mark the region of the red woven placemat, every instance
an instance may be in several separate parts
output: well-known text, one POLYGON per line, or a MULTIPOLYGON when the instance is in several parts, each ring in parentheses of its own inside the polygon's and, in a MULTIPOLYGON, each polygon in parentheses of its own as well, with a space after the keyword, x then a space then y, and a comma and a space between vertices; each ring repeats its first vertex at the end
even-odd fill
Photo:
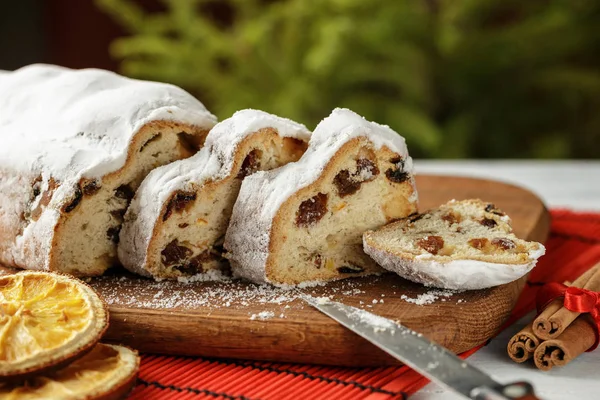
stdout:
MULTIPOLYGON (((362 399, 377 400, 405 398, 429 382, 417 373, 406 367, 366 368, 342 368, 320 366, 182 357, 143 355, 138 384, 129 398, 138 400, 157 399, 194 399, 207 398, 240 399, 362 399)), ((547 252, 533 271, 507 325, 518 319, 534 308, 535 293, 543 283, 553 281, 561 282, 574 279, 600 260, 600 214, 553 210, 552 215, 551 235, 546 244, 547 252)), ((460 355, 466 358, 480 348, 476 348, 460 355)))

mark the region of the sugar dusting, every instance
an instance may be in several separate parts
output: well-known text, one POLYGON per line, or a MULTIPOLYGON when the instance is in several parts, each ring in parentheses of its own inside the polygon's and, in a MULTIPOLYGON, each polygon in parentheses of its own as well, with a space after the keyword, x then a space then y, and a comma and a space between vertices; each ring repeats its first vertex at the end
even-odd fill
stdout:
POLYGON ((177 281, 181 283, 205 282, 214 281, 223 282, 231 280, 230 278, 224 275, 221 270, 210 270, 207 272, 198 274, 191 276, 178 277, 177 281))
MULTIPOLYGON (((406 302, 418 305, 424 305, 431 304, 438 300, 444 302, 454 295, 464 291, 458 290, 441 290, 435 289, 419 295, 415 298, 411 298, 405 295, 401 295, 400 298, 406 302)), ((460 303, 464 300, 460 299, 456 303, 460 303)))
MULTIPOLYGON (((335 282, 326 286, 282 288, 264 284, 253 284, 221 276, 219 281, 206 282, 200 277, 193 277, 178 281, 157 281, 126 275, 128 276, 105 276, 91 279, 90 283, 101 295, 109 306, 149 309, 158 309, 170 311, 183 310, 201 310, 210 313, 229 308, 247 311, 248 319, 257 321, 280 318, 286 318, 294 314, 296 310, 310 307, 301 298, 310 296, 320 303, 336 301, 352 305, 358 308, 378 313, 386 307, 387 303, 399 299, 418 305, 430 304, 436 301, 446 301, 458 291, 446 290, 431 290, 412 299, 402 292, 402 288, 392 284, 391 289, 398 291, 389 294, 375 293, 365 298, 367 291, 372 292, 371 288, 384 282, 386 277, 373 277, 367 280, 361 279, 352 279, 335 282), (356 296, 360 296, 366 301, 356 300, 356 296)), ((368 321, 373 325, 382 329, 389 329, 388 321, 382 318, 368 321)), ((366 315, 356 315, 360 319, 371 317, 366 315)))
POLYGON ((255 319, 262 320, 266 320, 274 317, 275 315, 275 313, 271 311, 262 311, 257 314, 253 314, 250 316, 250 320, 257 320, 255 319))
POLYGON ((177 309, 206 309, 210 312, 226 308, 244 309, 250 306, 264 306, 266 311, 248 315, 251 320, 263 320, 277 317, 285 319, 287 310, 304 308, 305 304, 299 299, 307 295, 316 297, 321 301, 328 301, 344 297, 360 295, 366 292, 360 288, 365 284, 359 281, 350 281, 340 282, 334 287, 281 288, 265 284, 261 285, 248 283, 221 276, 219 281, 205 282, 200 275, 177 281, 154 281, 141 278, 125 276, 120 277, 112 276, 105 276, 92 279, 90 283, 102 296, 109 306, 170 310, 177 309), (278 309, 276 313, 271 310, 278 309))
POLYGON ((358 310, 350 314, 350 318, 354 319, 361 322, 366 323, 371 326, 372 326, 375 332, 379 332, 389 330, 393 335, 397 326, 393 322, 385 318, 368 312, 363 310, 358 310))
POLYGON ((189 277, 186 282, 163 281, 159 282, 148 280, 143 286, 135 285, 128 285, 129 278, 125 277, 118 279, 101 277, 94 280, 93 286, 100 290, 106 302, 110 305, 132 306, 137 308, 166 309, 182 308, 189 309, 207 307, 214 309, 233 307, 247 306, 251 303, 284 305, 297 299, 298 295, 295 291, 271 287, 267 285, 250 285, 231 280, 212 283, 208 285, 201 281, 189 277))

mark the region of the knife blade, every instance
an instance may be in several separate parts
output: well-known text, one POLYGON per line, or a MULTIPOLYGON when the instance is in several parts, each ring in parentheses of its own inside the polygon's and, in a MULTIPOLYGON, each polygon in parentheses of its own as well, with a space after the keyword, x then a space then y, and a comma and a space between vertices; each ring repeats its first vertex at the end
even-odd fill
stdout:
POLYGON ((517 382, 505 385, 499 383, 483 372, 460 358, 445 348, 429 340, 421 334, 393 321, 361 309, 325 299, 306 296, 304 300, 314 307, 339 323, 433 381, 447 387, 468 398, 476 400, 537 400, 532 387, 528 382, 517 382))

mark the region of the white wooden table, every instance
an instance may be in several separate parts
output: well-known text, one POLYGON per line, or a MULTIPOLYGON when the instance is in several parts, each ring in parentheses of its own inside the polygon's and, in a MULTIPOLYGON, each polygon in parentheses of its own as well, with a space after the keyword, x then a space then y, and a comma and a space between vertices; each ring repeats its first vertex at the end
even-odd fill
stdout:
MULTIPOLYGON (((459 161, 439 160, 435 161, 415 160, 416 173, 427 174, 456 175, 488 178, 516 184, 535 192, 546 204, 549 208, 565 208, 575 210, 600 211, 600 161, 485 161, 481 160, 459 161)), ((600 349, 594 352, 584 354, 563 368, 557 368, 547 372, 541 372, 529 363, 519 364, 512 362, 506 354, 506 346, 510 338, 532 319, 531 314, 501 333, 486 346, 467 360, 502 383, 507 383, 512 381, 525 380, 533 384, 539 397, 546 400, 585 400, 600 399, 600 349)), ((433 383, 428 385, 410 398, 416 400, 450 400, 463 398, 433 383)))

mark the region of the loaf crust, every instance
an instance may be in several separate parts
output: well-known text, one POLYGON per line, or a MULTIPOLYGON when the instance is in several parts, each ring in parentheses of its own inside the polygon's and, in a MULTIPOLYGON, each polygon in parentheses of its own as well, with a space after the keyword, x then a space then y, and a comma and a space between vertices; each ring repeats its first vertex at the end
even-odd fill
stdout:
POLYGON ((150 173, 139 188, 126 215, 119 246, 119 257, 123 265, 132 272, 158 279, 203 280, 216 279, 229 274, 229 265, 222 257, 222 244, 233 206, 243 179, 257 170, 267 170, 298 160, 306 149, 310 133, 304 125, 257 110, 242 110, 216 125, 207 136, 205 147, 193 157, 160 167, 150 173))
POLYGON ((493 204, 476 199, 452 201, 435 209, 394 222, 374 231, 366 231, 363 237, 364 249, 379 265, 409 280, 429 286, 451 289, 481 289, 511 282, 528 273, 535 265, 538 258, 544 254, 545 248, 540 243, 521 240, 513 234, 510 218, 493 204))
POLYGON ((116 262, 116 243, 124 212, 139 183, 151 169, 174 160, 191 156, 201 146, 208 131, 216 122, 216 118, 198 101, 181 89, 172 85, 128 79, 113 73, 96 69, 74 70, 48 65, 33 65, 0 76, 0 160, 0 263, 18 268, 59 271, 81 276, 99 275, 116 262))
POLYGON ((383 272, 362 250, 362 233, 398 218, 404 217, 416 211, 417 197, 412 171, 412 163, 403 138, 388 127, 369 122, 348 109, 337 109, 315 129, 307 151, 299 161, 272 171, 255 173, 244 181, 234 208, 224 245, 235 275, 259 283, 268 282, 279 286, 310 285, 332 280, 383 272))

